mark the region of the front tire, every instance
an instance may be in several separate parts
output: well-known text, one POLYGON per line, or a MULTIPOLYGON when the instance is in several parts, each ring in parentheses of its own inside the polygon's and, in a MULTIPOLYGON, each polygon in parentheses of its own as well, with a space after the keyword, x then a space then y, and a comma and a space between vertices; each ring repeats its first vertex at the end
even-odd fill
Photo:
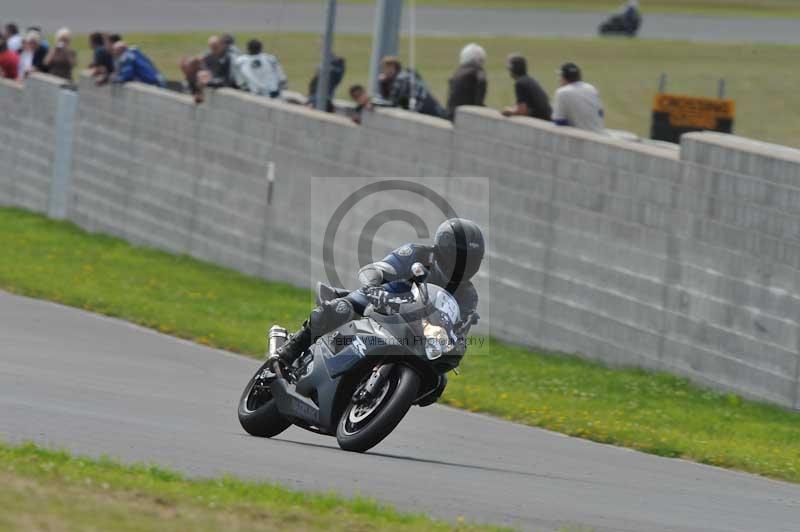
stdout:
POLYGON ((364 452, 378 444, 393 431, 403 418, 416 398, 420 383, 420 379, 416 372, 407 366, 397 365, 391 371, 377 400, 377 404, 366 409, 351 402, 345 410, 337 426, 336 436, 339 446, 344 450, 356 452, 364 452))
POLYGON ((267 366, 268 362, 265 362, 253 376, 245 388, 238 405, 238 418, 245 431, 254 436, 271 438, 278 435, 291 426, 291 422, 287 420, 279 413, 276 402, 267 388, 255 387, 257 378, 267 366))

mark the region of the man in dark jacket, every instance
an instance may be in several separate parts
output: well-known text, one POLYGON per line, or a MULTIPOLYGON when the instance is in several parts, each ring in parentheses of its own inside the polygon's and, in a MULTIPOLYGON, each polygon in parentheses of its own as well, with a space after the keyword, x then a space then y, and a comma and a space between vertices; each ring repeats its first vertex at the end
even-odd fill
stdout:
POLYGON ((449 93, 447 107, 448 118, 453 121, 455 114, 455 109, 462 105, 483 106, 487 90, 487 80, 484 68, 486 56, 485 50, 479 45, 472 43, 464 47, 460 54, 460 65, 453 76, 449 81, 449 93))
POLYGON ((398 57, 388 56, 382 60, 382 72, 379 78, 382 95, 388 94, 388 99, 393 106, 440 118, 446 117, 446 111, 429 91, 424 81, 416 71, 409 69, 403 69, 398 57))
POLYGON ((200 103, 203 98, 203 91, 204 87, 217 88, 235 86, 231 56, 228 50, 228 46, 218 35, 212 35, 208 40, 209 51, 205 55, 182 59, 180 65, 181 69, 186 77, 186 84, 190 93, 194 96, 196 102, 200 103))
MULTIPOLYGON (((338 86, 343 79, 346 71, 346 63, 344 58, 332 54, 330 69, 328 91, 328 100, 326 106, 327 112, 334 112, 334 106, 332 100, 338 86)), ((317 88, 319 80, 319 67, 309 84, 307 103, 308 107, 316 107, 317 88)))
POLYGON ((517 54, 512 54, 508 60, 508 69, 514 82, 516 98, 516 105, 505 108, 502 112, 504 116, 528 116, 547 121, 551 121, 552 110, 547 94, 536 80, 528 75, 526 59, 522 56, 517 54))
MULTIPOLYGON (((29 29, 23 41, 23 49, 20 55, 22 59, 25 55, 30 54, 30 64, 25 66, 29 67, 32 71, 47 72, 47 67, 44 60, 49 52, 49 45, 42 36, 40 32, 34 29, 29 29)), ((27 62, 23 59, 22 63, 27 62)))
POLYGON ((105 36, 99 32, 93 32, 89 38, 89 44, 93 51, 93 56, 92 61, 89 67, 97 84, 103 84, 109 80, 115 69, 114 59, 110 49, 107 45, 105 36))

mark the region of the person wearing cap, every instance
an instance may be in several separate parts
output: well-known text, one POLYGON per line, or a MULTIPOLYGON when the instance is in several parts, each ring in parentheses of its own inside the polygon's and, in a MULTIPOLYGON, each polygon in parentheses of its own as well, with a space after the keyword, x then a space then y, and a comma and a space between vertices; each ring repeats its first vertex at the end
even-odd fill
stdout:
POLYGON ((487 78, 485 70, 486 52, 480 45, 471 42, 461 50, 459 58, 459 67, 449 81, 449 92, 447 104, 447 116, 450 120, 454 119, 456 108, 463 105, 484 106, 484 102, 487 91, 487 78))
POLYGON ((507 66, 514 83, 516 98, 516 105, 505 108, 501 113, 505 116, 529 116, 550 122, 552 110, 547 94, 538 82, 528 75, 526 58, 518 54, 511 54, 508 59, 507 66))
POLYGON ((559 71, 561 78, 561 86, 555 93, 553 114, 552 119, 555 124, 562 126, 568 126, 600 133, 605 131, 603 105, 597 89, 589 83, 583 82, 580 69, 575 63, 565 63, 559 71))

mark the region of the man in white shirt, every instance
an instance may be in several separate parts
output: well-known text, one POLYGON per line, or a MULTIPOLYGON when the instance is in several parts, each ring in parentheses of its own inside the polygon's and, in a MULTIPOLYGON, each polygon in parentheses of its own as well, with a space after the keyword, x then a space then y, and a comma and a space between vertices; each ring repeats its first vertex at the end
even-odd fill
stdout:
POLYGON ((255 38, 247 43, 247 53, 236 58, 234 71, 237 85, 240 89, 248 91, 254 94, 278 98, 287 85, 287 78, 279 62, 275 56, 262 52, 262 43, 255 38))
POLYGON ((603 105, 596 87, 581 80, 581 72, 578 66, 573 63, 567 63, 561 66, 561 86, 555 93, 553 113, 552 117, 554 124, 562 126, 570 126, 599 133, 605 133, 603 105))

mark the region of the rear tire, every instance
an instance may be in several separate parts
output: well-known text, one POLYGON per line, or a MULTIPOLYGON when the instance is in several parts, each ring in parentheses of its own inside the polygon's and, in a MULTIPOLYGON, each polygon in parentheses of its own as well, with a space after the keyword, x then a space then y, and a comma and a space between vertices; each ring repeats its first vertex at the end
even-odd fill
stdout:
POLYGON ((276 402, 267 389, 254 390, 256 378, 269 363, 265 362, 253 376, 245 388, 238 405, 238 418, 245 431, 254 436, 271 438, 279 434, 291 426, 290 422, 279 413, 276 402))
POLYGON ((336 436, 339 446, 344 450, 356 452, 364 452, 378 444, 393 431, 403 418, 416 398, 420 383, 420 379, 416 372, 407 366, 396 365, 389 375, 386 384, 389 388, 376 410, 362 421, 354 423, 351 416, 355 405, 351 402, 345 410, 337 426, 336 436))

